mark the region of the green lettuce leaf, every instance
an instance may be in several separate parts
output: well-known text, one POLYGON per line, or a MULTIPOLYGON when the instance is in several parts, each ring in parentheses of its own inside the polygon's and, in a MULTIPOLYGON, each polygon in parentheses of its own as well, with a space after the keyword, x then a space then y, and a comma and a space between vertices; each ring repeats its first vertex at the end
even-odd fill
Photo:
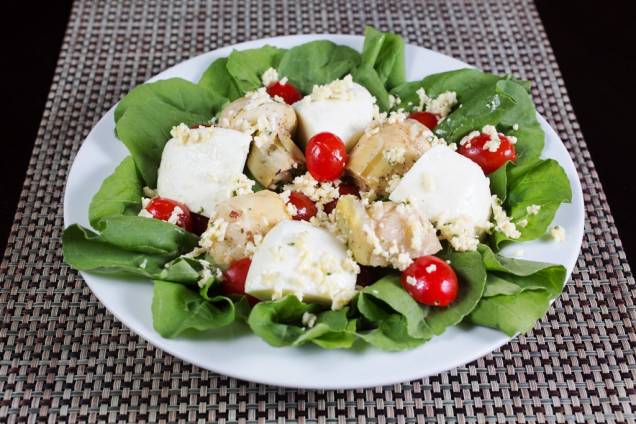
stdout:
POLYGON ((415 347, 429 340, 433 334, 425 319, 429 309, 420 305, 402 288, 397 275, 388 275, 362 290, 359 294, 355 303, 357 309, 364 319, 362 329, 358 331, 358 336, 369 343, 383 350, 401 350, 415 347))
POLYGON ((314 85, 326 84, 347 75, 360 63, 360 54, 350 47, 339 45, 327 40, 317 40, 300 45, 286 51, 279 64, 278 71, 280 77, 287 77, 292 84, 305 94, 311 92, 314 85))
POLYGON ((199 85, 206 88, 220 96, 232 101, 242 96, 242 94, 236 82, 230 74, 227 67, 228 58, 219 58, 213 62, 206 70, 198 82, 199 85))
POLYGON ((283 298, 273 301, 258 302, 252 309, 247 321, 252 331, 272 346, 298 346, 310 342, 325 348, 349 348, 355 340, 355 321, 350 321, 347 317, 348 307, 335 311, 326 311, 320 312, 320 306, 315 304, 306 304, 300 301, 293 295, 289 295, 283 298), (317 315, 316 324, 311 328, 307 328, 301 323, 305 313, 317 315))
POLYGON ((172 338, 187 330, 203 331, 228 325, 235 321, 235 306, 231 299, 223 296, 217 296, 208 300, 203 298, 195 291, 181 284, 157 280, 154 283, 152 306, 153 327, 163 337, 172 338))
POLYGON ((102 219, 103 232, 99 234, 75 224, 65 229, 63 237, 63 251, 65 261, 77 270, 105 273, 130 274, 156 279, 161 273, 165 264, 177 257, 192 250, 197 245, 198 237, 172 224, 158 220, 134 216, 115 216, 102 219))
POLYGON ((249 91, 255 90, 262 86, 261 76, 270 67, 277 69, 285 50, 267 45, 259 48, 238 51, 234 50, 228 58, 226 66, 229 73, 242 95, 249 91))
POLYGON ((478 249, 482 256, 484 265, 488 271, 486 287, 481 300, 470 316, 470 320, 476 324, 500 329, 510 335, 529 330, 548 310, 551 300, 557 297, 561 292, 565 283, 566 269, 561 265, 507 258, 494 253, 488 246, 480 245, 478 249))
POLYGON ((179 78, 174 78, 141 85, 132 90, 118 105, 115 111, 116 129, 116 135, 128 148, 146 185, 156 187, 157 173, 164 145, 169 140, 172 127, 181 123, 191 125, 208 122, 215 114, 227 99, 203 87, 179 78))
POLYGON ((352 73, 354 80, 368 89, 372 95, 376 97, 379 108, 384 111, 388 110, 390 107, 388 90, 403 83, 404 83, 405 77, 404 41, 399 35, 389 32, 383 33, 371 27, 366 27, 364 44, 361 56, 361 63, 352 73))
POLYGON ((91 201, 89 208, 89 220, 92 227, 98 230, 103 228, 101 221, 104 217, 126 215, 137 215, 141 208, 141 200, 143 187, 143 183, 131 156, 127 156, 120 164, 111 175, 104 180, 100 188, 91 201))
POLYGON ((544 236, 558 209, 562 203, 571 201, 571 189, 568 177, 558 162, 552 159, 539 160, 527 168, 524 173, 513 178, 508 177, 507 195, 503 206, 514 223, 527 219, 528 224, 524 227, 516 225, 521 234, 521 238, 511 239, 499 231, 492 236, 493 246, 498 249, 508 242, 532 240, 544 236), (527 207, 535 204, 541 207, 538 213, 534 215, 528 214, 527 207))
POLYGON ((453 303, 446 307, 440 307, 432 308, 425 320, 435 335, 441 335, 448 327, 453 326, 461 322, 464 318, 470 314, 477 305, 482 297, 486 284, 486 271, 483 264, 481 255, 477 252, 456 252, 451 249, 446 249, 439 256, 446 260, 450 260, 452 267, 456 273, 459 281, 459 286, 458 297, 453 303))

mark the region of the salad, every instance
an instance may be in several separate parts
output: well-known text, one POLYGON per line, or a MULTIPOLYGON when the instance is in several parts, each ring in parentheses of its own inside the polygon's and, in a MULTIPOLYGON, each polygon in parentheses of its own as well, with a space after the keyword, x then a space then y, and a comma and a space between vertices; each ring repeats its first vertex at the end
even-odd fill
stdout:
POLYGON ((540 158, 545 140, 525 81, 468 69, 433 74, 412 82, 405 79, 404 40, 398 35, 366 28, 362 52, 321 39, 287 49, 268 46, 234 52, 211 63, 197 83, 175 78, 138 85, 115 108, 115 133, 130 153, 104 181, 88 207, 90 229, 74 224, 65 229, 63 240, 64 260, 76 270, 122 276, 139 276, 153 280, 152 318, 155 330, 164 337, 184 337, 239 322, 273 346, 317 345, 323 348, 350 348, 363 342, 384 350, 401 350, 417 347, 456 324, 487 326, 511 335, 529 330, 563 289, 566 273, 564 266, 501 256, 499 252, 505 245, 541 238, 563 241, 564 229, 551 223, 560 204, 571 201, 571 189, 565 172, 556 160, 540 158))

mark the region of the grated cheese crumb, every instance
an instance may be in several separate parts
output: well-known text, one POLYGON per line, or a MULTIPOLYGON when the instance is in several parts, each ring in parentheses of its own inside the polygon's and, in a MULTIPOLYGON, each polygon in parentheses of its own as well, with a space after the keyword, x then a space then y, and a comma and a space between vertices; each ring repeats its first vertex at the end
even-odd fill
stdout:
POLYGON ((277 70, 271 67, 270 67, 263 73, 261 78, 263 85, 263 86, 267 87, 270 85, 279 81, 279 76, 277 70))
POLYGON ((341 79, 335 80, 330 83, 323 85, 314 85, 311 93, 303 98, 300 102, 310 103, 315 101, 330 100, 343 100, 348 101, 353 99, 353 82, 352 77, 350 74, 341 79))
POLYGON ((562 226, 558 225, 554 225, 550 230, 550 235, 554 241, 558 242, 562 242, 565 240, 566 236, 565 230, 562 226))
POLYGON ((492 152, 497 152, 501 144, 498 131, 493 125, 487 125, 482 128, 482 133, 488 135, 489 137, 488 141, 483 145, 483 149, 492 152))
POLYGON ((411 276, 407 276, 406 281, 406 283, 412 286, 415 286, 417 283, 417 279, 415 277, 411 276))
POLYGON ((383 157, 391 167, 392 166, 403 163, 405 160, 406 149, 401 145, 400 145, 390 147, 383 152, 383 157))
POLYGON ((179 206, 175 206, 172 211, 170 216, 169 217, 167 222, 173 224, 177 225, 180 219, 181 215, 185 214, 184 213, 183 209, 179 206))
POLYGON ((304 312, 302 316, 302 323, 305 327, 309 328, 313 328, 316 322, 317 318, 315 314, 307 312, 304 312))
POLYGON ((494 229, 502 233, 507 237, 511 239, 516 239, 520 237, 521 233, 517 230, 516 226, 507 215, 504 209, 502 208, 500 199, 494 194, 491 198, 491 204, 495 225, 494 229))
POLYGON ((541 208, 541 206, 536 204, 532 204, 532 205, 527 206, 526 210, 529 216, 530 215, 537 215, 539 212, 541 208))
POLYGON ((435 264, 431 264, 425 268, 425 271, 430 274, 431 273, 435 272, 437 270, 437 266, 435 264))

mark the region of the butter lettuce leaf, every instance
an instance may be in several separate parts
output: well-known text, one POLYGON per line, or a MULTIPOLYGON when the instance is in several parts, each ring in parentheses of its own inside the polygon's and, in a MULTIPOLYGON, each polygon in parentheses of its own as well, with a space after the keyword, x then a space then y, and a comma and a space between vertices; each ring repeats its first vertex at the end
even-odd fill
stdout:
POLYGON ((218 95, 228 99, 228 101, 232 101, 242 96, 242 93, 234 79, 227 69, 228 58, 223 57, 216 60, 209 66, 203 74, 198 82, 198 84, 210 90, 218 95))
POLYGON ((276 69, 280 62, 285 50, 267 45, 258 48, 245 50, 236 50, 231 53, 227 60, 226 67, 241 94, 242 95, 249 91, 255 90, 262 86, 261 77, 264 72, 270 67, 276 69))
POLYGON ((365 36, 360 65, 351 73, 356 82, 366 87, 372 95, 376 97, 379 108, 384 111, 390 109, 389 94, 388 90, 405 82, 405 71, 404 42, 401 36, 390 32, 381 32, 369 26, 365 28, 365 36))
POLYGON ((164 145, 170 138, 170 130, 175 126, 182 123, 189 125, 207 123, 227 100, 223 97, 204 87, 179 78, 171 78, 138 86, 122 99, 115 110, 116 134, 129 150, 146 185, 154 188, 156 185, 157 173, 164 145))
POLYGON ((92 227, 98 230, 103 229, 102 219, 110 216, 131 215, 137 215, 141 208, 141 200, 143 193, 143 182, 139 173, 131 156, 127 156, 120 164, 111 175, 104 180, 100 188, 91 201, 89 208, 89 220, 92 227))
POLYGON ((355 322, 347 318, 348 308, 343 308, 336 311, 323 311, 318 304, 306 304, 302 302, 294 295, 288 295, 279 300, 258 302, 251 310, 247 322, 253 332, 269 344, 276 347, 287 346, 298 346, 308 343, 312 343, 327 349, 338 348, 350 348, 355 340, 355 322), (303 317, 306 313, 316 315, 315 324, 310 328, 303 324, 303 317))
POLYGON ((175 225, 158 220, 134 216, 114 216, 104 218, 101 222, 103 232, 99 234, 75 224, 65 229, 63 237, 63 246, 64 260, 75 269, 82 271, 136 275, 156 279, 164 269, 164 265, 173 259, 192 250, 198 243, 197 237, 175 225))
POLYGON ((154 283, 152 306, 153 327, 162 337, 171 338, 175 337, 187 330, 203 331, 226 326, 235 321, 236 317, 235 305, 232 300, 224 296, 218 296, 208 299, 203 298, 195 291, 181 284, 157 280, 154 283))
POLYGON ((360 63, 360 54, 355 50, 347 46, 339 45, 327 40, 317 40, 300 45, 287 50, 281 59, 278 69, 279 77, 285 77, 304 94, 310 93, 315 85, 327 84, 348 74, 360 63))
POLYGON ((470 319, 474 324, 500 329, 510 336, 531 329, 535 322, 543 316, 550 306, 550 302, 560 294, 565 283, 566 270, 563 266, 553 264, 508 258, 494 253, 488 246, 480 245, 479 250, 482 256, 484 265, 488 271, 486 286, 482 299, 470 315, 470 319))

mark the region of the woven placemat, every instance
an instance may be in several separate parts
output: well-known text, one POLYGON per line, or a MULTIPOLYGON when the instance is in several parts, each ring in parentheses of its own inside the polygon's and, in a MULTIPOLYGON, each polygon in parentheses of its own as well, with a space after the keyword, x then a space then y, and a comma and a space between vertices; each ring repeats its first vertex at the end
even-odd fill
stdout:
POLYGON ((635 420, 635 286, 606 199, 567 96, 556 62, 532 2, 514 0, 457 2, 373 1, 214 1, 85 1, 75 3, 0 272, 0 394, 0 421, 136 422, 151 421, 249 422, 271 420, 295 422, 440 422, 444 420, 462 422, 607 422, 635 420), (242 41, 276 35, 303 33, 362 33, 364 23, 400 33, 411 43, 432 48, 493 72, 509 72, 534 82, 533 94, 539 110, 563 138, 576 165, 583 184, 587 217, 582 251, 569 284, 546 318, 530 332, 480 360, 437 376, 392 386, 355 390, 328 391, 290 390, 240 381, 203 370, 163 353, 133 334, 97 301, 78 274, 61 262, 62 200, 66 175, 76 151, 96 121, 128 90, 161 70, 197 54, 242 41))

